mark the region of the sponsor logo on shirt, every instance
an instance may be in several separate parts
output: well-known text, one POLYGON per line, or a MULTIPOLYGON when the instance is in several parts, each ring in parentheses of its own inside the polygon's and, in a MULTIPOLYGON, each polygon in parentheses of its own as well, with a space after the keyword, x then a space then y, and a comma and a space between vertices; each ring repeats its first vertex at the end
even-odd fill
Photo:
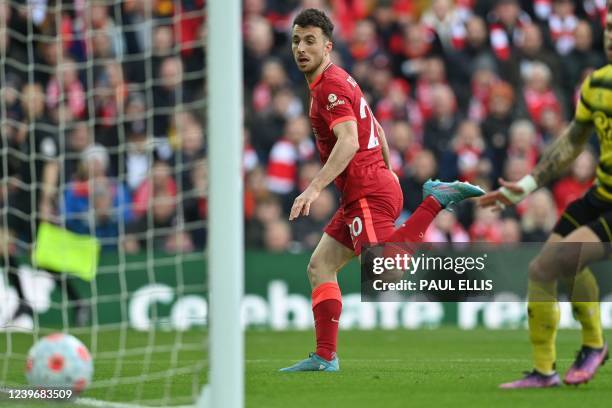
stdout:
POLYGON ((346 103, 345 101, 341 99, 337 99, 337 96, 334 94, 330 94, 328 98, 328 99, 330 102, 326 107, 328 111, 332 109, 337 106, 342 105, 346 103), (332 95, 334 98, 333 102, 332 99, 332 95))

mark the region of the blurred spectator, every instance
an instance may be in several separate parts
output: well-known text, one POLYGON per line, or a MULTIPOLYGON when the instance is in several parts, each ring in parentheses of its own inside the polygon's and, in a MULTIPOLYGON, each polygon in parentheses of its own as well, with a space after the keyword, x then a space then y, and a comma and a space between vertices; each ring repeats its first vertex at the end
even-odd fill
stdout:
POLYGON ((190 232, 191 240, 196 248, 203 249, 206 243, 207 231, 204 224, 208 217, 208 167, 206 159, 200 159, 194 165, 190 173, 191 183, 192 189, 185 194, 184 208, 186 227, 186 232, 190 232))
POLYGON ((405 165, 409 164, 413 161, 415 157, 422 149, 421 145, 418 142, 408 122, 404 121, 397 121, 392 124, 390 131, 387 135, 390 152, 392 169, 399 177, 403 174, 405 165))
POLYGON ((205 143, 202 125, 192 112, 186 111, 184 112, 178 112, 174 114, 174 127, 176 132, 175 141, 178 148, 173 157, 171 164, 180 178, 181 184, 180 189, 183 191, 191 190, 193 186, 191 173, 194 167, 205 155, 205 143))
POLYGON ((385 128, 391 121, 408 121, 416 134, 422 134, 424 122, 423 115, 420 108, 414 99, 410 97, 410 85, 403 79, 394 79, 388 83, 384 97, 378 101, 376 105, 375 116, 385 128))
POLYGON ((561 86, 562 86, 566 97, 569 102, 566 108, 567 112, 572 112, 574 108, 574 101, 573 94, 577 84, 581 81, 586 70, 602 66, 605 62, 601 53, 596 51, 593 47, 593 32, 590 24, 585 21, 579 21, 574 31, 575 41, 575 46, 570 53, 562 57, 562 64, 563 72, 561 86))
POLYGON ((79 167, 83 159, 83 151, 89 146, 93 144, 93 137, 90 131, 88 123, 84 121, 80 121, 74 123, 68 133, 67 142, 65 148, 65 158, 63 164, 63 179, 59 182, 70 182, 76 174, 79 167))
POLYGON ((476 207, 474 220, 469 230, 470 238, 472 242, 498 243, 502 242, 503 237, 502 234, 503 225, 500 220, 500 213, 488 208, 484 208, 476 207))
POLYGON ((467 115, 469 118, 479 123, 483 121, 488 115, 488 107, 492 89, 498 78, 492 67, 485 62, 477 67, 472 76, 471 85, 471 97, 468 102, 467 115))
POLYGON ((567 122, 563 118, 561 112, 553 108, 547 108, 542 111, 540 126, 540 135, 544 145, 548 145, 558 138, 563 133, 567 126, 567 122))
POLYGON ((275 143, 270 153, 268 164, 267 184, 270 191, 280 195, 285 195, 294 191, 296 185, 298 170, 298 165, 313 158, 315 153, 315 147, 310 137, 311 128, 307 118, 303 116, 299 116, 288 120, 285 129, 284 135, 279 141, 275 143))
POLYGON ((521 220, 524 242, 543 242, 547 240, 557 220, 557 214, 554 202, 551 193, 545 188, 532 193, 526 200, 526 208, 521 220))
POLYGON ((558 97, 551 86, 552 74, 549 68, 545 65, 541 63, 534 63, 524 74, 523 78, 525 82, 525 86, 523 92, 523 99, 529 116, 536 126, 540 126, 542 121, 542 115, 545 110, 555 110, 561 113, 562 105, 558 97))
POLYGON ((108 153, 104 147, 99 145, 91 145, 82 151, 80 165, 73 181, 68 184, 64 193, 62 212, 66 219, 66 228, 76 233, 92 235, 100 239, 104 248, 116 250, 119 233, 121 224, 126 225, 132 218, 129 195, 126 188, 116 180, 108 177, 107 172, 109 161, 108 153))
POLYGON ((549 33, 558 54, 562 56, 566 55, 574 48, 575 42, 574 32, 578 23, 578 19, 575 14, 575 5, 573 0, 553 0, 553 4, 552 13, 548 19, 549 33))
POLYGON ((458 179, 462 181, 475 182, 476 178, 484 174, 486 177, 490 172, 491 166, 490 162, 486 156, 485 145, 478 124, 473 121, 466 120, 460 123, 458 127, 457 133, 452 142, 452 149, 444 153, 441 158, 440 167, 440 177, 444 180, 451 180, 458 179))
POLYGON ((42 88, 38 83, 24 85, 21 94, 21 107, 23 114, 23 122, 18 126, 12 142, 13 146, 18 147, 19 156, 13 153, 8 155, 7 163, 16 158, 18 173, 9 198, 9 227, 14 232, 16 237, 27 244, 31 243, 36 234, 36 227, 41 220, 52 221, 55 217, 56 188, 59 179, 60 169, 58 160, 59 150, 57 138, 57 128, 51 123, 46 114, 45 107, 45 96, 42 88))
MULTIPOLYGON (((96 119, 102 126, 108 129, 116 127, 117 121, 119 116, 124 113, 125 106, 124 105, 127 100, 128 92, 127 84, 124 79, 123 68, 118 62, 110 61, 106 63, 104 70, 96 80, 95 98, 96 112, 96 119)), ((107 142, 103 144, 108 146, 107 142)))
POLYGON ((428 180, 435 177, 437 173, 437 163, 435 157, 431 151, 427 150, 421 150, 415 156, 411 163, 405 169, 405 174, 400 179, 400 183, 402 188, 404 199, 404 209, 411 213, 415 211, 422 201, 422 185, 428 180))
POLYGON ((255 87, 252 94, 252 105, 255 112, 260 112, 266 109, 268 109, 271 104, 273 94, 283 87, 288 85, 288 79, 284 68, 279 59, 269 59, 264 63, 260 80, 255 87))
POLYGON ((490 16, 490 39, 493 50, 497 58, 502 61, 508 61, 511 56, 513 48, 516 44, 517 40, 521 37, 523 28, 531 19, 528 14, 521 9, 518 0, 498 0, 490 16))
POLYGON ((130 128, 126 140, 126 149, 124 155, 124 159, 127 185, 131 191, 135 191, 145 180, 150 170, 152 163, 152 148, 151 144, 147 142, 147 137, 143 130, 136 128, 130 128))
POLYGON ((272 221, 265 225, 264 234, 264 247, 267 251, 275 253, 288 251, 290 248, 292 240, 291 229, 287 221, 278 219, 272 221))
POLYGON ((587 149, 582 152, 576 159, 572 165, 570 174, 566 176, 554 184, 553 193, 558 213, 560 215, 564 212, 567 206, 573 201, 583 196, 593 184, 597 163, 596 159, 593 153, 587 149))
POLYGON ((256 151, 260 160, 266 162, 273 145, 278 140, 282 137, 287 120, 302 114, 302 104, 291 89, 287 88, 280 88, 273 96, 270 108, 255 115, 250 126, 252 139, 251 139, 253 147, 256 151))
POLYGON ((183 80, 183 65, 181 59, 175 56, 171 56, 162 60, 159 71, 159 82, 157 86, 154 86, 153 97, 153 101, 155 109, 153 134, 157 137, 166 137, 170 127, 171 115, 173 108, 187 99, 185 91, 181 85, 183 80))
POLYGON ((501 242, 507 245, 510 244, 519 244, 522 240, 522 234, 521 227, 518 221, 514 218, 503 218, 501 225, 501 236, 502 240, 501 242))
POLYGON ((446 85, 436 85, 432 90, 431 101, 432 99, 432 117, 425 123, 424 140, 424 146, 432 151, 438 158, 444 151, 448 150, 450 140, 452 139, 458 125, 459 119, 456 109, 456 101, 453 93, 450 87, 446 85))
POLYGON ((401 75, 407 79, 413 80, 425 70, 425 59, 430 56, 437 55, 441 53, 439 40, 435 34, 422 24, 418 23, 413 23, 405 26, 402 30, 401 35, 397 35, 391 38, 389 48, 394 58, 394 69, 396 73, 401 75))
POLYGON ((467 16, 450 0, 432 0, 430 7, 426 9, 421 19, 422 23, 431 30, 436 33, 439 38, 444 49, 451 51, 455 49, 460 49, 464 47, 467 34, 465 26, 465 19, 467 16))
POLYGON ((376 31, 376 27, 372 20, 361 20, 356 23, 355 28, 349 41, 348 46, 351 58, 355 61, 366 60, 370 60, 376 62, 375 60, 380 57, 386 59, 382 53, 376 31))
POLYGON ((583 0, 583 6, 587 14, 592 21, 597 23, 604 27, 606 23, 607 7, 607 0, 583 0))
POLYGON ((297 190, 301 192, 309 185, 316 176, 320 170, 322 166, 319 161, 314 160, 309 162, 305 163, 300 167, 298 177, 297 190))
POLYGON ((265 238, 264 238, 266 226, 273 222, 281 220, 283 212, 279 200, 273 196, 268 196, 257 201, 254 218, 249 221, 247 225, 245 237, 246 241, 246 246, 261 249, 265 247, 265 238))
POLYGON ((135 218, 128 226, 124 244, 125 250, 131 253, 139 251, 150 244, 156 249, 171 252, 178 252, 189 251, 193 249, 193 244, 190 237, 183 228, 183 215, 179 211, 178 205, 176 184, 172 176, 172 170, 168 164, 162 161, 157 161, 153 166, 150 178, 144 181, 134 194, 133 207, 135 218))
POLYGON ((316 246, 321 238, 324 228, 329 221, 337 207, 335 196, 329 189, 322 190, 317 200, 312 203, 310 210, 310 215, 307 217, 301 217, 292 224, 293 237, 297 242, 301 243, 302 249, 308 251, 314 250, 316 246))
MULTIPOLYGON (((95 33, 104 33, 109 37, 113 52, 113 56, 120 57, 123 55, 125 48, 121 27, 118 27, 113 21, 108 12, 109 10, 107 2, 104 0, 92 0, 85 9, 88 14, 88 18, 85 19, 86 26, 83 27, 83 31, 88 30, 95 33)), ((86 38, 85 32, 81 33, 81 38, 86 38)))
POLYGON ((454 213, 447 211, 441 211, 430 225, 425 234, 424 240, 425 242, 446 243, 465 243, 470 242, 469 235, 457 220, 456 216, 454 213))
POLYGON ((424 59, 424 67, 423 71, 418 77, 415 88, 415 97, 422 116, 425 120, 429 120, 433 115, 435 101, 434 100, 434 89, 438 86, 447 84, 445 67, 442 59, 435 57, 424 59))
POLYGON ((478 66, 486 66, 493 67, 497 72, 498 68, 495 59, 488 41, 488 34, 486 24, 484 20, 477 16, 470 16, 466 23, 466 34, 465 45, 459 50, 449 54, 449 66, 454 67, 447 72, 454 88, 460 89, 460 93, 459 97, 462 101, 468 98, 470 84, 472 76, 478 66))
POLYGON ((514 158, 519 158, 524 160, 527 167, 526 171, 531 171, 536 164, 539 157, 539 154, 536 137, 537 137, 535 128, 528 120, 517 120, 510 126, 510 139, 507 151, 507 156, 509 159, 514 158))
MULTIPOLYGON (((134 193, 133 206, 134 215, 138 218, 146 218, 146 214, 155 203, 158 197, 165 202, 167 208, 171 201, 175 200, 177 193, 177 188, 176 183, 172 175, 172 169, 166 162, 160 161, 156 161, 153 165, 150 176, 143 181, 134 193)), ((173 202, 172 205, 173 208, 177 203, 173 202)), ((163 210, 160 205, 160 214, 163 210)))
POLYGON ((63 62, 56 67, 56 72, 48 83, 46 91, 47 103, 47 109, 52 110, 57 109, 59 105, 65 103, 69 108, 71 113, 71 117, 76 119, 81 118, 85 115, 86 107, 86 98, 83 86, 79 79, 75 61, 70 58, 65 58, 63 62))
POLYGON ((535 24, 529 23, 523 27, 523 31, 522 39, 519 43, 518 54, 515 63, 515 67, 510 79, 513 84, 518 87, 522 78, 523 82, 530 74, 530 70, 539 63, 545 65, 551 72, 552 79, 556 80, 560 79, 560 60, 558 55, 545 47, 542 32, 539 26, 535 24))
POLYGON ((258 80, 261 76, 261 68, 264 62, 271 53, 274 42, 273 32, 269 22, 263 18, 258 16, 253 16, 244 21, 245 33, 245 44, 243 62, 244 81, 248 89, 253 89, 258 80))
POLYGON ((492 86, 490 91, 487 109, 489 113, 481 125, 482 132, 487 145, 491 149, 491 153, 493 161, 492 178, 494 181, 501 175, 506 157, 506 152, 509 137, 508 132, 514 120, 514 104, 515 98, 513 89, 507 82, 497 82, 492 86))

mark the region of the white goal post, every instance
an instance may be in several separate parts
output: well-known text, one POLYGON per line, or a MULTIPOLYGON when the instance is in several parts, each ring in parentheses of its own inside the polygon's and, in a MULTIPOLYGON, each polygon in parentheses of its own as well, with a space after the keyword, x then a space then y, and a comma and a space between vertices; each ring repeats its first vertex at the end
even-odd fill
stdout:
POLYGON ((242 408, 244 404, 244 345, 240 311, 240 305, 243 292, 244 271, 243 244, 242 125, 243 120, 241 0, 213 0, 208 2, 208 31, 207 57, 208 99, 208 134, 210 177, 209 248, 209 302, 210 306, 209 335, 210 386, 206 387, 198 404, 199 408, 207 407, 242 408))

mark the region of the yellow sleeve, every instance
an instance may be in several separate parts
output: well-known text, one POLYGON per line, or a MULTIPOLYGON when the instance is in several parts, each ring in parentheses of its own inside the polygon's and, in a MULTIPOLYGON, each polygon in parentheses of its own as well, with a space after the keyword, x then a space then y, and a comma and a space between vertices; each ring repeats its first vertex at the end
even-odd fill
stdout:
POLYGON ((590 122, 592 118, 593 111, 590 103, 588 98, 591 98, 591 90, 590 86, 591 76, 588 76, 583 82, 581 86, 580 95, 579 99, 577 103, 575 114, 575 120, 578 122, 590 122))

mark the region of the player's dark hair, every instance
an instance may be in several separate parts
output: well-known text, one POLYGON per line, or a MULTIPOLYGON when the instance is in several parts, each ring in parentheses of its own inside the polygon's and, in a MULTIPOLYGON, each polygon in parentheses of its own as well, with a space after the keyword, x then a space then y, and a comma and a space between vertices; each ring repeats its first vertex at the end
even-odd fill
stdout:
POLYGON ((310 26, 322 28, 321 29, 324 35, 330 40, 332 40, 332 33, 334 28, 333 24, 327 15, 323 12, 317 9, 310 8, 302 11, 296 16, 294 20, 293 25, 297 25, 301 27, 306 27, 310 26))

